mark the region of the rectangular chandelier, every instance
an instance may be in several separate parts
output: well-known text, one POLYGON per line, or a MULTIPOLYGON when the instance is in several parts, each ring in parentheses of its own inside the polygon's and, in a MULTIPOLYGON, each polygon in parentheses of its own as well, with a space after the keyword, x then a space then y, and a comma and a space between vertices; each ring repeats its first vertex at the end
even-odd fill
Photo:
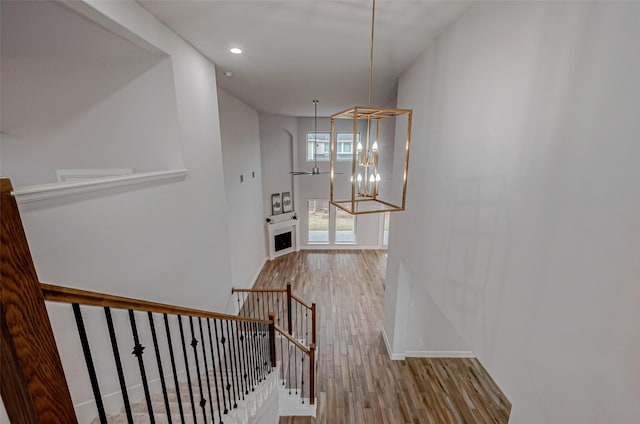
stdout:
POLYGON ((331 115, 330 167, 330 203, 353 215, 401 211, 405 209, 411 133, 412 110, 365 106, 358 106, 331 115), (353 137, 346 143, 344 136, 345 132, 352 133, 353 137), (341 140, 336 136, 340 132, 341 140))

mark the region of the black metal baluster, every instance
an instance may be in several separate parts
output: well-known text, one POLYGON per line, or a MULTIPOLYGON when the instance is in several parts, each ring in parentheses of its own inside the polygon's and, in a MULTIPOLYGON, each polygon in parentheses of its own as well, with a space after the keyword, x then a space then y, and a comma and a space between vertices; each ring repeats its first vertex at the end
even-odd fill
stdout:
POLYGON ((237 401, 238 399, 235 375, 236 370, 234 365, 233 358, 233 352, 232 350, 233 340, 229 330, 229 322, 230 321, 226 320, 226 326, 227 334, 226 332, 227 342, 228 355, 229 363, 229 367, 232 368, 231 373, 231 390, 232 388, 234 402, 233 403, 233 409, 237 408, 237 401))
MULTIPOLYGON (((222 413, 220 407, 220 402, 219 389, 216 372, 215 360, 215 356, 213 346, 212 334, 211 331, 210 320, 211 319, 207 318, 207 324, 209 339, 210 348, 210 352, 212 360, 212 371, 214 379, 214 383, 216 396, 216 400, 220 423, 222 423, 222 413)), ((223 391, 223 398, 224 396, 224 389, 223 391)), ((217 345, 217 339, 216 342, 217 345)), ((222 382, 222 376, 221 379, 222 382)))
POLYGON ((201 341, 201 346, 204 364, 208 395, 209 399, 209 403, 212 421, 213 423, 214 417, 213 402, 212 398, 209 374, 206 351, 204 335, 202 327, 202 319, 198 316, 198 321, 200 333, 201 341))
POLYGON ((233 384, 232 386, 233 381, 229 379, 229 365, 227 351, 228 341, 225 337, 224 328, 224 321, 220 320, 220 330, 222 337, 220 341, 222 344, 223 357, 224 361, 226 378, 226 385, 225 389, 227 390, 227 396, 229 400, 229 409, 234 409, 234 405, 235 398, 232 402, 232 392, 233 384))
POLYGON ((293 346, 294 354, 294 368, 295 376, 294 381, 296 385, 296 395, 298 394, 297 375, 297 348, 294 344, 293 346))
POLYGON ((243 393, 240 387, 241 385, 241 381, 239 381, 239 367, 237 359, 237 353, 236 338, 233 333, 234 326, 234 322, 230 321, 227 321, 227 330, 229 335, 230 341, 231 354, 232 362, 234 369, 233 374, 237 399, 239 400, 243 398, 243 396, 241 396, 243 393))
POLYGON ((238 305, 238 315, 240 316, 242 315, 242 311, 240 301, 240 292, 236 292, 237 301, 238 305))
POLYGON ((243 339, 244 341, 243 326, 244 322, 236 321, 235 323, 237 340, 238 352, 238 356, 239 366, 241 371, 240 376, 242 380, 242 386, 243 399, 246 399, 246 395, 248 394, 248 384, 246 370, 246 363, 245 358, 246 352, 244 346, 243 339))
POLYGON ((166 385, 164 377, 164 373, 158 345, 153 316, 151 312, 148 312, 148 316, 151 333, 154 346, 155 354, 159 372, 165 407, 169 424, 173 423, 172 422, 171 414, 166 385))
POLYGON ((163 316, 167 338, 168 346, 169 350, 172 369, 177 400, 181 421, 181 423, 185 424, 183 408, 182 405, 182 400, 179 387, 179 382, 175 363, 175 359, 173 350, 172 341, 167 314, 165 313, 163 316))
POLYGON ((305 305, 305 341, 307 346, 310 346, 309 333, 309 311, 307 307, 305 305))
POLYGON ((256 310, 256 304, 255 306, 256 298, 255 293, 251 292, 249 295, 251 299, 251 304, 252 306, 251 310, 251 314, 250 316, 255 318, 257 317, 256 310))
POLYGON ((272 365, 271 356, 270 335, 269 324, 264 324, 263 342, 266 354, 265 357, 266 358, 265 365, 267 374, 270 374, 272 370, 271 363, 272 365))
POLYGON ((259 378, 259 382, 263 382, 263 374, 261 365, 262 361, 262 350, 260 344, 260 339, 259 335, 260 329, 260 324, 256 323, 254 327, 253 338, 253 343, 255 347, 257 353, 256 360, 256 368, 259 378))
POLYGON ((248 365, 250 373, 252 379, 251 392, 255 391, 255 387, 258 383, 257 374, 255 368, 255 354, 252 347, 251 336, 251 328, 254 323, 245 323, 245 339, 248 351, 248 357, 249 361, 248 365))
POLYGON ((232 335, 234 335, 233 340, 234 358, 236 362, 236 374, 238 381, 238 387, 240 395, 238 399, 244 399, 244 380, 242 377, 242 357, 240 347, 239 337, 238 330, 238 321, 231 322, 232 335), (235 329, 235 335, 233 334, 235 329))
POLYGON ((260 363, 261 373, 263 377, 263 380, 266 380, 266 372, 265 368, 266 360, 266 352, 264 342, 264 324, 260 323, 259 327, 258 340, 259 346, 261 353, 260 355, 261 361, 260 363))
MULTIPOLYGON (((229 377, 227 374, 227 385, 225 385, 225 380, 224 378, 225 374, 222 369, 222 358, 224 355, 224 345, 218 335, 218 324, 215 323, 219 320, 213 319, 213 329, 216 336, 216 346, 218 349, 218 364, 220 372, 220 381, 222 384, 222 399, 224 403, 224 413, 226 414, 230 411, 227 407, 227 398, 224 393, 225 390, 227 390, 227 386, 229 382, 229 377), (222 343, 222 354, 220 354, 220 343, 222 343)), ((229 398, 229 408, 231 405, 231 398, 229 398)), ((226 368, 227 364, 225 360, 224 367, 226 368)), ((222 328, 222 324, 220 324, 220 328, 222 328)), ((224 338, 224 334, 222 337, 224 338)))
POLYGON ((296 313, 296 318, 295 331, 296 335, 295 339, 298 340, 299 340, 300 336, 300 325, 299 314, 300 306, 299 302, 296 301, 295 303, 296 305, 295 309, 296 313))
POLYGON ((206 400, 204 396, 203 391, 200 369, 200 365, 198 359, 198 354, 197 349, 198 341, 195 336, 195 333, 193 323, 193 317, 189 316, 190 331, 192 339, 190 344, 193 349, 194 358, 196 366, 197 379, 200 398, 198 405, 202 408, 204 422, 206 423, 207 419, 206 408, 206 400))
POLYGON ((239 322, 241 330, 239 339, 241 346, 241 355, 243 362, 243 377, 245 384, 245 395, 249 395, 249 385, 250 385, 248 364, 246 340, 246 321, 239 322))
POLYGON ((288 380, 287 378, 289 389, 289 395, 293 394, 292 393, 292 387, 291 378, 293 374, 291 370, 291 343, 288 339, 287 341, 288 359, 288 380))
POLYGON ((285 366, 284 357, 283 341, 284 337, 280 334, 281 350, 281 362, 280 366, 281 370, 281 374, 283 382, 283 386, 285 386, 285 371, 284 364, 285 366))
MULTIPOLYGON (((252 373, 254 377, 254 386, 258 385, 259 381, 259 374, 257 368, 257 353, 254 346, 253 328, 256 323, 252 322, 248 326, 248 331, 246 335, 249 346, 250 352, 250 366, 252 370, 252 373)), ((252 387, 252 391, 255 391, 255 387, 252 387)))
POLYGON ((302 404, 304 404, 304 374, 305 370, 304 363, 305 356, 304 353, 301 352, 302 361, 301 368, 301 394, 302 404))
POLYGON ((114 329, 110 308, 108 307, 104 307, 105 315, 115 362, 120 386, 123 398, 123 401, 128 424, 133 424, 133 419, 130 406, 125 378, 123 372, 122 365, 114 329))
POLYGON ((273 292, 269 292, 268 297, 270 300, 270 310, 267 312, 273 312, 275 316, 275 314, 278 312, 275 310, 273 297, 274 293, 273 292))
POLYGON ((154 414, 145 370, 144 363, 142 356, 144 352, 145 347, 141 345, 139 340, 135 318, 133 310, 128 310, 130 322, 134 344, 134 348, 132 352, 137 358, 141 376, 148 411, 151 424, 155 423, 154 414))
POLYGON ((106 424, 107 422, 105 411, 94 366, 86 332, 79 304, 73 302, 72 306, 74 313, 77 327, 89 376, 99 417, 102 424, 106 424))
POLYGON ((186 345, 184 337, 184 332, 182 320, 182 315, 177 315, 179 326, 180 334, 183 356, 185 364, 186 373, 192 411, 194 423, 197 422, 195 405, 192 386, 187 352, 186 345))

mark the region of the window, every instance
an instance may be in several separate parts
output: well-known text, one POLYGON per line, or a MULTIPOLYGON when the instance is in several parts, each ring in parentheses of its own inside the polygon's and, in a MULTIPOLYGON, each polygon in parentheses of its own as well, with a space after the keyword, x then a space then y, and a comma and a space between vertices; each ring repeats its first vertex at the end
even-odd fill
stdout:
POLYGON ((307 201, 308 219, 308 244, 329 244, 329 220, 330 216, 329 211, 329 204, 328 200, 322 200, 312 199, 307 201))
MULTIPOLYGON (((315 142, 316 149, 315 153, 317 161, 329 161, 330 149, 330 132, 307 132, 307 161, 314 161, 314 144, 315 142)), ((352 159, 353 147, 353 133, 349 132, 336 132, 337 144, 337 161, 348 161, 352 159)), ((360 134, 357 132, 356 139, 356 143, 360 141, 360 134)))
POLYGON ((355 216, 348 213, 336 207, 335 240, 335 244, 349 244, 356 243, 356 223, 355 216))

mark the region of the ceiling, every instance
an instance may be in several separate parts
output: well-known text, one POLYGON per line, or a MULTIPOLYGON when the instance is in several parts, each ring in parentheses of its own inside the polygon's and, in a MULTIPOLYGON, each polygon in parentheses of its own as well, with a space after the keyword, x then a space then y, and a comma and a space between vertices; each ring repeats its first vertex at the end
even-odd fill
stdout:
MULTIPOLYGON (((326 1, 322 0, 138 0, 141 5, 181 36, 216 64, 218 82, 221 87, 260 111, 296 116, 313 116, 313 99, 319 99, 318 114, 324 117, 353 105, 367 105, 372 3, 367 0, 326 1), (240 47, 244 54, 234 55, 228 51, 232 47, 240 47), (224 76, 224 72, 233 72, 231 77, 224 76)), ((452 0, 377 0, 376 7, 373 98, 371 104, 380 106, 394 100, 398 77, 439 33, 465 12, 471 2, 452 0)))

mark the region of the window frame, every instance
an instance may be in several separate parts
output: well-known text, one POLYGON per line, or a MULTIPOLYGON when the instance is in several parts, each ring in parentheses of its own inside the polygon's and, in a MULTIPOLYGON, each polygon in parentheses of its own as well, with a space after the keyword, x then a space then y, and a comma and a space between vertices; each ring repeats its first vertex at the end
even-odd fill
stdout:
POLYGON ((306 201, 307 232, 307 237, 306 237, 308 245, 328 245, 332 244, 331 241, 331 206, 328 199, 309 198, 306 201), (326 234, 327 233, 326 241, 311 241, 311 226, 309 221, 310 211, 310 203, 315 201, 315 210, 317 210, 317 202, 327 202, 327 216, 328 214, 326 234))
MULTIPOLYGON (((320 162, 329 162, 330 158, 330 152, 331 136, 330 132, 324 131, 307 131, 305 142, 306 150, 305 154, 306 162, 315 162, 316 160, 320 162), (316 142, 316 151, 319 143, 326 144, 327 149, 327 153, 322 153, 321 156, 316 154, 316 158, 310 151, 310 147, 316 142), (324 134, 328 135, 328 141, 322 140, 318 142, 317 135, 312 141, 309 136, 313 134, 324 134)), ((342 152, 338 151, 337 161, 342 162, 351 161, 353 156, 354 140, 348 141, 336 142, 338 148, 342 144, 342 152), (347 144, 351 145, 350 151, 345 152, 343 147, 347 144)), ((353 132, 344 131, 336 132, 337 139, 342 134, 352 135, 353 132)), ((355 145, 361 140, 360 134, 360 130, 356 134, 355 145)))

